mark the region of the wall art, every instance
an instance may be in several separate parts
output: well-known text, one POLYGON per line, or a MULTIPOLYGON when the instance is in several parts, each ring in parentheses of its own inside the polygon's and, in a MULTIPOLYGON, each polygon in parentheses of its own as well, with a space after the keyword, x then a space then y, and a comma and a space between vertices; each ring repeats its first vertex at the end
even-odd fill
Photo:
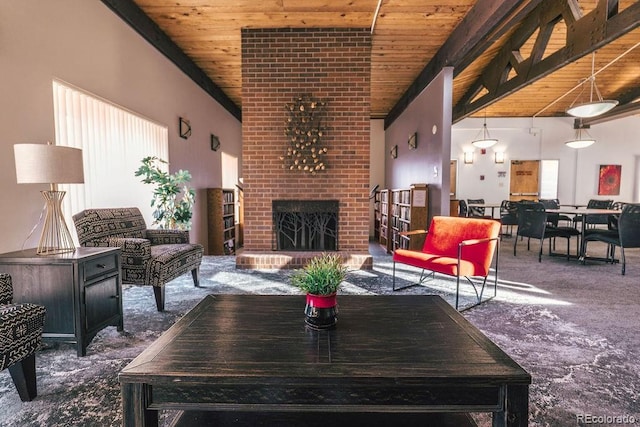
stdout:
POLYGON ((321 145, 325 132, 323 124, 326 103, 315 99, 309 95, 299 96, 294 102, 284 105, 287 113, 284 132, 288 140, 287 153, 279 158, 284 162, 283 167, 288 169, 315 174, 326 169, 327 165, 325 160, 328 150, 326 146, 321 145))
POLYGON ((621 170, 621 165, 600 165, 598 185, 598 195, 620 195, 621 170))

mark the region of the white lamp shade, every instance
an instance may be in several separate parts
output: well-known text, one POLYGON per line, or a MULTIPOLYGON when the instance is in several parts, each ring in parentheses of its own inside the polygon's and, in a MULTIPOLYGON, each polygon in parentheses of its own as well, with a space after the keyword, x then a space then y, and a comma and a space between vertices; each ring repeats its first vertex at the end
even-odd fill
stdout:
POLYGON ((588 147, 595 143, 595 140, 585 129, 584 132, 585 137, 583 137, 583 129, 576 129, 575 135, 575 139, 565 142, 568 147, 576 149, 588 147))
POLYGON ((39 183, 50 184, 73 183, 84 183, 82 150, 76 148, 52 145, 48 144, 15 144, 14 149, 17 183, 39 183))
POLYGON ((580 148, 585 148, 590 146, 595 143, 595 139, 576 139, 578 140, 574 140, 565 142, 565 143, 568 147, 577 149, 580 148))
POLYGON ((489 139, 484 139, 472 141, 472 145, 478 148, 489 148, 496 144, 499 141, 496 139, 487 138, 489 139))
POLYGON ((584 103, 573 106, 567 110, 567 113, 573 116, 581 118, 588 118, 597 116, 605 113, 612 109, 618 105, 618 101, 614 100, 601 100, 599 101, 584 103))

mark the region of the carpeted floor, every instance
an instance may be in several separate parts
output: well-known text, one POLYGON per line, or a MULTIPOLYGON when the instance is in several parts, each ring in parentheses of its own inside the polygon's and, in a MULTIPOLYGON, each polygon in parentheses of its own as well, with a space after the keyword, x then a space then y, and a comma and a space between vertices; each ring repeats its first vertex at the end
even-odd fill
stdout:
MULTIPOLYGON (((628 251, 627 276, 621 276, 619 265, 590 262, 583 266, 576 261, 546 256, 539 264, 534 250, 527 252, 525 242, 518 242, 518 256, 513 256, 513 238, 504 240, 501 247, 498 298, 464 312, 465 316, 532 374, 533 383, 530 389, 530 426, 624 425, 613 422, 595 424, 599 417, 632 417, 640 425, 640 363, 637 356, 640 352, 640 252, 628 251)), ((7 370, 0 372, 0 426, 121 426, 120 392, 117 373, 173 323, 206 295, 226 293, 282 294, 299 293, 287 283, 288 271, 235 270, 234 257, 205 257, 201 270, 202 288, 194 288, 189 274, 167 285, 166 312, 156 312, 151 288, 125 285, 124 294, 125 334, 120 334, 112 326, 100 332, 89 347, 87 357, 77 358, 73 346, 62 344, 49 346, 37 354, 38 398, 26 404, 20 401, 7 370)), ((374 244, 374 270, 370 272, 359 271, 351 273, 341 292, 351 294, 391 294, 391 259, 374 244)), ((452 282, 438 277, 426 286, 412 287, 398 292, 413 294, 440 294, 453 305, 452 282)), ((418 278, 420 271, 402 267, 399 271, 400 283, 410 283, 418 278)), ((466 287, 462 305, 472 304, 475 297, 471 289, 466 287)), ((490 425, 487 415, 476 415, 479 425, 490 425)), ((174 413, 163 415, 162 423, 168 425, 174 413)), ((589 245, 592 254, 605 249, 589 245)))

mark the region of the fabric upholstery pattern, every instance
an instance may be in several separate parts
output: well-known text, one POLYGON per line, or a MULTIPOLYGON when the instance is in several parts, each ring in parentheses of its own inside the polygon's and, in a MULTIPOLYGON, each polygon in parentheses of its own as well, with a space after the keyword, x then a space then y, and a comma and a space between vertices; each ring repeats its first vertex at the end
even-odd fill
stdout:
MULTIPOLYGON (((202 245, 189 243, 188 232, 180 230, 148 229, 143 217, 138 208, 113 208, 109 209, 87 209, 73 216, 74 223, 77 231, 79 241, 82 246, 121 247, 122 282, 127 284, 150 285, 156 287, 162 287, 169 281, 190 271, 192 272, 196 286, 198 272, 204 251, 202 245)), ((164 304, 157 300, 159 309, 164 304)))
POLYGON ((34 354, 41 347, 45 314, 46 310, 44 306, 28 303, 12 304, 12 289, 11 277, 7 274, 0 274, 0 371, 34 354))

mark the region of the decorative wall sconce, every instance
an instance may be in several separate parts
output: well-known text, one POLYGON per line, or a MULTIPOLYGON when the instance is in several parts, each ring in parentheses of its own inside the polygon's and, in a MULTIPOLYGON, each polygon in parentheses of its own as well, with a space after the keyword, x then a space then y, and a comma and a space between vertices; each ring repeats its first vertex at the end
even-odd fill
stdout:
POLYGON ((409 137, 408 142, 409 148, 410 150, 418 148, 417 147, 417 133, 418 132, 414 133, 409 137))
POLYGON ((396 159, 398 154, 398 149, 397 145, 394 145, 390 152, 390 154, 393 159, 396 159))
POLYGON ((211 150, 216 151, 218 150, 220 146, 220 142, 218 137, 216 135, 212 134, 211 133, 210 140, 210 144, 211 150))
POLYGON ((295 102, 285 105, 288 115, 285 124, 284 132, 289 142, 286 155, 279 157, 284 163, 283 167, 292 170, 298 170, 313 174, 326 169, 326 163, 323 159, 328 151, 326 147, 320 147, 320 142, 325 133, 322 124, 326 103, 317 100, 308 95, 303 95, 295 100, 295 102))
POLYGON ((191 129, 190 122, 187 120, 180 117, 179 120, 179 133, 180 137, 184 139, 188 139, 191 135, 191 129))
POLYGON ((505 159, 505 155, 504 152, 500 151, 496 151, 494 154, 495 158, 495 162, 496 164, 500 164, 504 163, 505 159))
POLYGON ((473 164, 474 152, 472 151, 465 151, 464 154, 464 163, 467 164, 473 164))

